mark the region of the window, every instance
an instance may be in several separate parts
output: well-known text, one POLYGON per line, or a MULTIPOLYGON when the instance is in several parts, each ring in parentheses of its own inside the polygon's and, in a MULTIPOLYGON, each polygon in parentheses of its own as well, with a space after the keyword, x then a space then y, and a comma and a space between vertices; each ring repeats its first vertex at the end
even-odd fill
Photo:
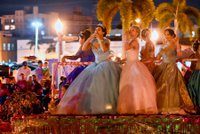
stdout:
POLYGON ((15 30, 15 25, 10 25, 10 30, 15 30))
POLYGON ((11 50, 11 46, 9 42, 7 46, 8 47, 7 50, 10 51, 11 50))
POLYGON ((3 50, 6 51, 6 43, 3 43, 3 50))
POLYGON ((10 26, 9 25, 5 25, 4 28, 5 30, 9 30, 10 28, 10 26))
POLYGON ((13 42, 12 44, 12 48, 10 49, 15 50, 15 47, 13 42))

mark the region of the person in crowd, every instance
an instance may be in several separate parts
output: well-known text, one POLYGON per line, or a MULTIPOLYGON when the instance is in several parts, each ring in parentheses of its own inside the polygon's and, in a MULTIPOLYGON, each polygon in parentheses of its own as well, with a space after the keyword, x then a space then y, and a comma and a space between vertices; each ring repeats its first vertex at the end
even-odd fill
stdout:
POLYGON ((95 56, 95 62, 90 65, 79 74, 75 80, 71 84, 65 93, 59 104, 58 104, 56 113, 59 114, 107 114, 105 113, 113 114, 117 112, 117 102, 119 87, 119 82, 121 69, 118 63, 108 60, 110 53, 110 40, 106 36, 107 32, 105 27, 100 23, 96 28, 94 33, 86 40, 82 47, 82 51, 89 51, 91 48, 95 56))
POLYGON ((28 76, 27 85, 27 91, 32 91, 33 84, 33 80, 32 75, 30 75, 28 76))
POLYGON ((3 84, 1 80, 0 81, 0 105, 3 105, 6 100, 7 96, 11 95, 10 94, 9 91, 6 86, 6 85, 3 84))
MULTIPOLYGON (((83 51, 82 48, 85 41, 90 37, 91 33, 88 29, 85 30, 80 32, 79 37, 79 41, 80 45, 79 49, 76 53, 75 55, 69 56, 63 56, 62 60, 64 63, 65 59, 72 60, 78 60, 76 59, 80 58, 80 62, 94 62, 94 60, 95 58, 93 53, 91 49, 86 50, 88 51, 83 51)), ((62 84, 71 84, 71 83, 84 69, 88 66, 77 66, 67 77, 65 82, 62 84)))
POLYGON ((155 114, 157 113, 156 92, 156 87, 154 79, 147 67, 141 62, 138 60, 139 48, 139 44, 137 38, 138 38, 140 34, 140 30, 138 26, 132 25, 129 30, 125 35, 125 39, 126 61, 124 67, 123 65, 120 81, 120 86, 118 102, 118 113, 123 114, 155 114))
POLYGON ((38 96, 41 101, 41 99, 42 94, 43 90, 42 87, 39 82, 38 83, 37 76, 36 75, 32 75, 32 85, 33 83, 32 88, 32 92, 35 92, 38 96))
POLYGON ((24 73, 21 73, 19 78, 18 79, 17 84, 16 82, 17 87, 15 88, 17 88, 16 91, 24 92, 27 91, 27 81, 26 81, 24 73))
POLYGON ((62 86, 63 88, 65 84, 64 84, 66 81, 66 77, 65 76, 61 76, 60 78, 59 89, 59 97, 57 98, 61 99, 63 95, 62 88, 62 86))
POLYGON ((182 76, 181 73, 177 67, 176 62, 178 56, 181 56, 181 49, 179 45, 179 41, 175 34, 173 30, 168 28, 164 30, 165 44, 166 42, 165 47, 162 48, 162 49, 158 54, 156 58, 157 60, 161 60, 162 57, 162 63, 158 66, 156 68, 155 72, 154 77, 156 81, 157 89, 157 104, 159 112, 159 113, 164 114, 186 114, 186 112, 194 112, 194 106, 191 100, 182 76))
POLYGON ((150 38, 151 34, 150 30, 149 29, 145 29, 143 30, 142 31, 141 35, 142 39, 146 42, 145 43, 144 47, 142 47, 141 54, 141 60, 148 68, 153 75, 153 69, 154 71, 155 66, 154 62, 153 62, 155 58, 155 50, 154 45, 150 38))
POLYGON ((22 72, 24 75, 24 79, 27 80, 27 77, 31 74, 31 70, 28 66, 28 64, 25 60, 22 64, 22 67, 19 68, 17 72, 17 82, 19 79, 19 77, 22 77, 20 76, 22 72))
POLYGON ((51 84, 49 79, 48 79, 44 81, 42 86, 43 90, 42 97, 42 103, 45 108, 45 110, 49 111, 48 110, 48 105, 51 100, 50 95, 51 84))
POLYGON ((189 79, 187 87, 188 87, 188 90, 191 98, 197 110, 198 115, 200 112, 200 40, 199 42, 198 40, 194 42, 193 46, 194 52, 195 50, 195 55, 193 55, 193 58, 197 59, 197 61, 192 61, 191 67, 192 73, 189 79))
POLYGON ((48 62, 46 61, 45 61, 43 67, 43 77, 45 80, 49 80, 50 78, 50 74, 51 76, 50 71, 48 66, 48 62))
POLYGON ((38 66, 35 70, 35 74, 37 78, 38 82, 42 82, 41 81, 43 78, 43 63, 40 59, 38 62, 38 66))

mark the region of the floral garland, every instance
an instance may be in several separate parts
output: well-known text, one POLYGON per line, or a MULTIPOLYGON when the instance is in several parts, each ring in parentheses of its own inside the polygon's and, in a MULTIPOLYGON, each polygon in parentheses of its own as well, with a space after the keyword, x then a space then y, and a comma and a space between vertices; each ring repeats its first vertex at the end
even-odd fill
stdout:
POLYGON ((76 62, 78 61, 74 62, 76 61, 70 62, 72 61, 68 62, 70 61, 66 62, 58 62, 58 65, 65 65, 78 66, 85 66, 91 64, 93 62, 76 62))
POLYGON ((18 115, 23 115, 38 114, 43 112, 45 110, 43 110, 41 102, 38 100, 35 93, 31 92, 27 91, 29 92, 16 92, 11 95, 5 102, 2 107, 2 111, 3 115, 2 114, 2 119, 7 120, 8 120, 12 117, 18 115))

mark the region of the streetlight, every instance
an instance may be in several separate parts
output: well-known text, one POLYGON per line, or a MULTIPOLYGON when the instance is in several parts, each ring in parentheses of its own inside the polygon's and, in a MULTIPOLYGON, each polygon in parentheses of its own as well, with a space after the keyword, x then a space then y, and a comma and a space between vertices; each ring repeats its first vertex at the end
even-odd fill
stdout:
POLYGON ((58 50, 58 62, 60 62, 60 55, 62 55, 62 37, 63 29, 63 25, 60 19, 57 19, 56 23, 55 24, 55 29, 58 36, 58 43, 59 41, 58 50))
POLYGON ((35 21, 37 22, 33 22, 32 25, 33 26, 35 27, 35 55, 37 58, 38 50, 38 35, 39 27, 42 26, 42 23, 35 21))
POLYGON ((140 18, 136 18, 135 21, 138 25, 141 21, 141 19, 140 18))
MULTIPOLYGON (((62 54, 62 44, 63 36, 62 38, 63 34, 63 25, 60 19, 57 19, 57 20, 55 24, 55 28, 58 38, 58 61, 59 63, 61 58, 60 57, 62 54)), ((61 75, 61 71, 59 68, 58 73, 58 83, 60 83, 60 79, 59 79, 61 75)), ((63 90, 59 89, 59 96, 60 98, 60 94, 63 92, 61 91, 63 90)), ((52 91, 52 98, 54 95, 54 91, 52 91)), ((52 87, 54 84, 52 79, 52 81, 52 87)))
POLYGON ((151 38, 150 36, 151 40, 153 40, 155 42, 158 40, 159 36, 158 32, 155 30, 153 30, 151 34, 151 38))

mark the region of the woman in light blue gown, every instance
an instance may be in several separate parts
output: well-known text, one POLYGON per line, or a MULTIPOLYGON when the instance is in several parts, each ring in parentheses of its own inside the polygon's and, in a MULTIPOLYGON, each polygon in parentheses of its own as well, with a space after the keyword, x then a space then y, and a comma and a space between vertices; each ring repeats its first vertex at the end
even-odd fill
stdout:
POLYGON ((58 105, 56 113, 59 114, 104 114, 102 113, 114 114, 116 113, 119 88, 119 82, 121 70, 120 66, 116 63, 108 60, 110 53, 110 41, 105 37, 106 33, 106 28, 102 25, 98 25, 96 29, 94 34, 89 37, 87 41, 83 44, 82 50, 85 51, 91 48, 95 56, 95 62, 87 67, 72 83, 68 89, 58 105))

